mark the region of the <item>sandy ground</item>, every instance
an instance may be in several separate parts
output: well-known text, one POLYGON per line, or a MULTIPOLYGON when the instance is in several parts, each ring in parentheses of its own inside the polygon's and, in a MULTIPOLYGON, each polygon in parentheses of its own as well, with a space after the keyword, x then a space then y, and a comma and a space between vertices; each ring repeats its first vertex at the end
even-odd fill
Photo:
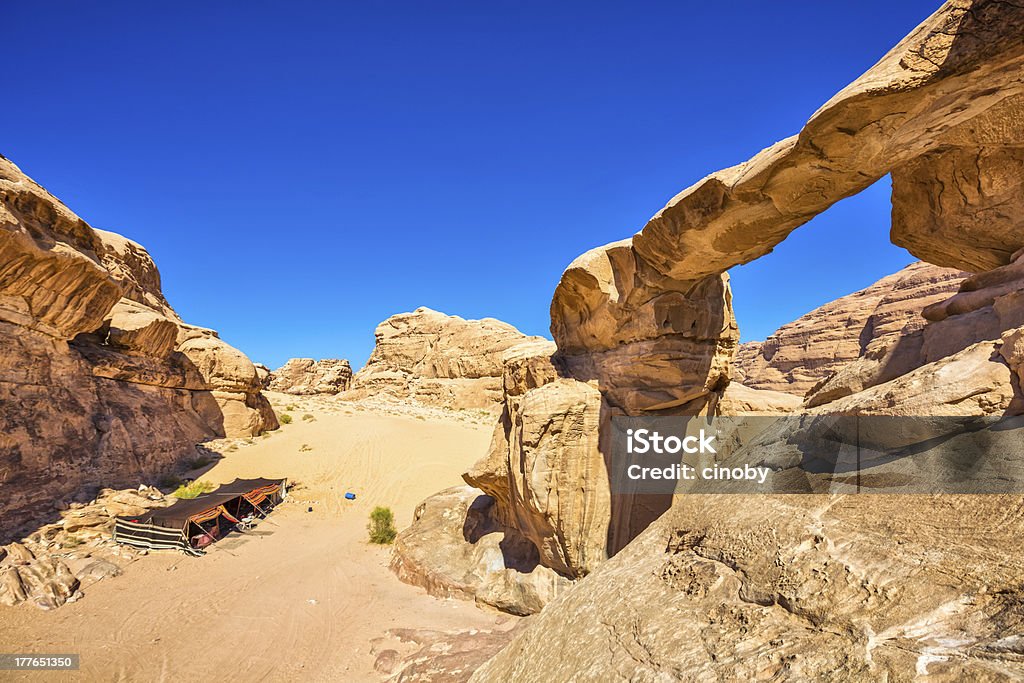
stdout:
POLYGON ((409 524, 416 504, 434 492, 462 482, 459 475, 485 452, 492 428, 484 421, 435 414, 403 416, 347 407, 332 400, 274 396, 275 403, 298 405, 289 411, 295 421, 267 438, 215 444, 228 453, 199 478, 222 484, 236 477, 286 477, 299 483, 291 498, 249 535, 231 534, 203 558, 188 558, 175 553, 153 553, 127 566, 123 575, 88 586, 84 599, 48 613, 27 605, 0 609, 0 652, 81 653, 81 672, 0 673, 0 679, 165 681, 286 680, 322 681, 379 680, 370 643, 392 628, 455 630, 493 628, 509 619, 462 601, 437 599, 398 581, 387 568, 391 551, 367 543, 366 519, 375 504, 393 508, 399 529, 409 524), (358 494, 355 501, 343 500, 346 490, 358 494))

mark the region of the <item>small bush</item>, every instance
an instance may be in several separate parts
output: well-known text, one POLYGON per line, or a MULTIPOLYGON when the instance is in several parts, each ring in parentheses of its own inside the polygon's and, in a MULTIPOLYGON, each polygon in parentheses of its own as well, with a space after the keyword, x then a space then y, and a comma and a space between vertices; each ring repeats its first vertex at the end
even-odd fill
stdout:
POLYGON ((291 411, 297 410, 298 406, 295 404, 289 404, 286 406, 286 410, 291 411))
POLYGON ((377 544, 389 544, 394 541, 397 534, 397 530, 394 526, 394 517, 392 511, 388 508, 379 506, 374 508, 370 515, 370 521, 367 527, 368 529, 370 542, 377 544))
POLYGON ((302 420, 305 421, 315 421, 316 417, 311 414, 307 413, 302 416, 302 420))
POLYGON ((290 424, 293 420, 292 416, 287 413, 282 413, 278 418, 280 423, 285 425, 290 424))
POLYGON ((302 444, 300 448, 299 449, 300 452, 307 452, 313 450, 312 447, 307 444, 302 444))
POLYGON ((180 499, 194 499, 200 494, 209 492, 217 488, 213 483, 206 481, 194 481, 188 484, 182 484, 171 494, 180 499))

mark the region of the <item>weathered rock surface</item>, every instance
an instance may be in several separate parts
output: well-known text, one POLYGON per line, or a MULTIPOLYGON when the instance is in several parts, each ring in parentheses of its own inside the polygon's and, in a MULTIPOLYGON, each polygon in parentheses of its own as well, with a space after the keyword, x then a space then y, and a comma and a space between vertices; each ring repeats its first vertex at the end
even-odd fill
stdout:
POLYGON ((716 407, 716 413, 723 416, 760 415, 776 415, 797 413, 802 408, 803 402, 799 397, 791 394, 777 391, 751 388, 737 382, 731 382, 722 394, 716 407))
POLYGON ((735 358, 736 378, 748 387, 787 392, 802 397, 819 382, 878 346, 879 340, 887 340, 919 330, 927 323, 921 313, 925 307, 947 298, 957 290, 966 273, 918 262, 884 278, 864 289, 826 304, 782 327, 764 341, 742 345, 735 358))
POLYGON ((149 487, 135 489, 122 490, 102 489, 90 503, 61 503, 60 519, 36 529, 32 534, 16 542, 0 548, 0 604, 9 605, 28 602, 42 609, 53 609, 81 597, 83 589, 100 580, 121 575, 120 561, 134 559, 140 552, 126 546, 116 546, 112 540, 114 518, 123 515, 142 514, 145 510, 170 504, 174 499, 165 498, 159 490, 149 487))
POLYGON ((7 529, 89 482, 100 481, 115 485, 154 476, 195 453, 195 443, 223 435, 251 435, 276 426, 276 419, 261 394, 253 365, 242 354, 217 338, 216 333, 183 324, 161 295, 158 269, 142 246, 112 233, 94 230, 5 158, 0 157, 0 423, 0 514, 7 529))
POLYGON ((322 394, 336 394, 350 389, 352 377, 352 369, 347 359, 323 359, 319 361, 309 358, 291 358, 283 366, 272 372, 267 386, 268 390, 299 395, 322 394))
POLYGON ((547 680, 655 681, 660 680, 907 680, 926 675, 937 680, 1013 680, 1024 675, 1019 653, 1024 604, 1019 582, 1018 538, 1024 527, 1019 496, 759 496, 755 506, 745 496, 682 496, 670 511, 615 557, 550 605, 503 650, 474 674, 474 681, 523 680, 541 672, 547 680))
POLYGON ((374 667, 377 672, 388 676, 387 681, 397 683, 433 683, 440 681, 447 683, 461 683, 467 680, 480 665, 506 645, 528 620, 505 617, 493 629, 452 631, 440 631, 429 629, 398 628, 389 630, 385 637, 375 639, 371 644, 371 654, 375 655, 374 667))
POLYGON ((732 309, 732 302, 727 275, 715 275, 699 279, 680 280, 659 274, 640 258, 627 240, 591 250, 575 260, 564 273, 551 302, 551 331, 570 376, 583 381, 596 380, 606 401, 629 414, 674 408, 698 410, 713 392, 722 390, 729 380, 728 368, 739 336, 732 309))
POLYGON ((376 345, 366 365, 353 377, 351 390, 348 396, 354 399, 377 396, 387 396, 397 399, 450 408, 496 408, 501 400, 502 356, 506 350, 521 343, 543 341, 541 337, 528 337, 506 323, 493 319, 467 320, 421 307, 414 312, 395 315, 381 323, 376 330, 376 345))
POLYGON ((998 214, 1005 197, 1018 196, 1022 178, 1012 150, 1024 144, 1024 99, 1019 75, 1024 61, 1024 44, 1019 39, 1024 19, 1018 4, 985 0, 947 2, 869 70, 819 109, 797 135, 775 144, 745 163, 714 173, 677 195, 631 241, 639 256, 659 273, 682 280, 698 280, 767 254, 793 230, 840 199, 859 192, 891 171, 894 185, 893 241, 923 260, 953 268, 981 271, 1006 262, 1024 243, 1020 212, 1006 211, 1006 217, 986 222, 985 214, 998 214), (983 188, 962 198, 944 195, 940 224, 932 224, 919 209, 930 204, 915 195, 904 200, 903 184, 911 179, 924 183, 935 197, 949 178, 951 159, 964 160, 963 186, 972 182, 967 162, 988 177, 983 188))
MULTIPOLYGON (((868 415, 1012 416, 1021 413, 1023 294, 1015 271, 1024 241, 1021 158, 1024 141, 1024 5, 996 0, 949 1, 863 75, 815 113, 797 136, 781 141, 741 165, 712 174, 676 196, 631 239, 588 252, 569 267, 552 299, 552 325, 562 377, 521 395, 521 402, 560 383, 589 383, 602 421, 610 414, 683 414, 765 406, 749 390, 728 387, 735 336, 723 271, 764 255, 810 218, 890 173, 893 179, 893 241, 934 265, 977 273, 953 291, 962 275, 920 264, 853 297, 739 354, 750 387, 811 394, 799 411, 868 415)), ((1022 677, 1019 635, 1024 625, 1016 542, 1024 523, 1019 496, 775 496, 678 496, 670 510, 620 551, 609 542, 609 559, 580 571, 572 554, 541 551, 541 562, 567 565, 581 581, 546 607, 501 653, 475 672, 473 680, 734 680, 787 679, 906 680, 1009 680, 1022 677)), ((534 476, 513 428, 498 432, 489 460, 465 477, 493 495, 502 520, 533 540, 553 539, 579 512, 557 510, 549 519, 533 510, 554 488, 601 500, 606 480, 581 476, 555 487, 534 476)), ((557 444, 558 427, 542 434, 557 452, 549 462, 589 463, 602 451, 600 437, 557 444)), ((535 424, 560 425, 588 412, 575 404, 553 402, 528 417, 535 424)), ((506 425, 527 425, 506 396, 506 425)), ((786 411, 792 402, 775 400, 767 408, 786 411)))
MULTIPOLYGON (((925 304, 921 316, 924 324, 906 325, 899 334, 882 335, 870 341, 860 357, 835 371, 808 391, 806 403, 810 407, 829 405, 834 401, 895 379, 925 365, 942 361, 979 342, 996 342, 1008 330, 1024 325, 1024 253, 1016 255, 1010 264, 962 279, 957 293, 922 299, 925 304)), ((1003 388, 1004 393, 1013 389, 1003 388)))
POLYGON ((400 533, 396 539, 391 567, 404 582, 424 587, 431 595, 473 600, 516 615, 526 615, 538 612, 571 583, 568 579, 541 565, 536 548, 514 530, 505 527, 494 518, 494 499, 469 486, 446 489, 429 498, 418 506, 411 526, 400 533))

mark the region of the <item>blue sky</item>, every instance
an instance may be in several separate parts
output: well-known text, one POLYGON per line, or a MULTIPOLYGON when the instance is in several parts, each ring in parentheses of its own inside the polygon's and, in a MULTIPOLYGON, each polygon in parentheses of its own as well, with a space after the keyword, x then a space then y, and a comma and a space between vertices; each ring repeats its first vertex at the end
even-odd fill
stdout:
MULTIPOLYGON (((97 228, 112 229, 146 245, 161 269, 166 295, 186 321, 219 329, 223 338, 274 368, 290 356, 348 357, 359 367, 373 348, 373 328, 387 316, 423 305, 465 317, 498 317, 528 333, 548 335, 550 297, 564 267, 584 250, 631 235, 674 194, 711 171, 743 161, 764 147, 797 131, 815 109, 864 71, 938 6, 938 2, 862 0, 836 3, 527 2, 424 2, 12 3, 5 7, 5 105, 0 111, 0 150, 97 228)), ((757 339, 822 303, 865 286, 914 259, 888 243, 889 191, 885 180, 804 226, 766 258, 733 271, 735 306, 744 339, 757 339)))

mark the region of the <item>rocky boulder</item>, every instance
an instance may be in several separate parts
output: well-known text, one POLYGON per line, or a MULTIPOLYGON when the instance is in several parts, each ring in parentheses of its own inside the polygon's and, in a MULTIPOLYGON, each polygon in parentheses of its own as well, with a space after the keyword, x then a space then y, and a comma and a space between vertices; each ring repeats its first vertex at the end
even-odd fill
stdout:
POLYGON ((494 500, 471 487, 463 486, 445 490, 427 499, 416 508, 413 524, 396 537, 391 567, 404 582, 424 587, 432 596, 474 600, 513 614, 524 615, 536 613, 571 584, 569 580, 550 569, 540 565, 536 548, 514 530, 503 526, 494 516, 494 500))
POLYGON ((335 394, 349 390, 352 379, 352 370, 348 360, 342 359, 324 359, 319 361, 309 358, 291 358, 281 367, 271 373, 267 387, 271 391, 300 395, 325 394, 335 394))

